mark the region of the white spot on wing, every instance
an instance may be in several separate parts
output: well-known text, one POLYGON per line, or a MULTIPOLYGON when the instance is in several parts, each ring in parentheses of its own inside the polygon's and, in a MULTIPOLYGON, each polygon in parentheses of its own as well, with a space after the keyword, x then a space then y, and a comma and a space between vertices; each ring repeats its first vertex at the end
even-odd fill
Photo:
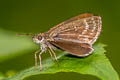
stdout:
POLYGON ((86 23, 86 19, 84 19, 85 26, 85 30, 83 30, 82 34, 85 34, 89 28, 89 26, 87 22, 86 23))
POLYGON ((93 19, 93 27, 92 32, 94 32, 95 28, 96 30, 97 25, 94 19, 95 18, 91 18, 93 19))
POLYGON ((97 39, 101 31, 101 25, 102 21, 101 23, 101 17, 100 16, 96 18, 98 18, 98 27, 96 23, 97 31, 95 37, 90 41, 88 42, 91 44, 93 44, 97 39))
POLYGON ((77 27, 75 26, 74 25, 75 31, 77 31, 77 27))

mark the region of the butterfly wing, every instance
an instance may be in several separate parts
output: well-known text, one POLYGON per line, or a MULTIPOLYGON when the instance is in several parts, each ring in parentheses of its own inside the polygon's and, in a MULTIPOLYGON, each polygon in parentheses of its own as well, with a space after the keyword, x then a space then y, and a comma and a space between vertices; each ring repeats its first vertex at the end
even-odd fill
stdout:
POLYGON ((50 37, 56 40, 58 39, 66 41, 72 41, 76 42, 83 43, 93 44, 95 42, 101 31, 101 17, 99 16, 94 16, 91 14, 85 13, 87 14, 83 14, 72 18, 59 24, 52 28, 48 31, 49 37, 50 37))
POLYGON ((74 21, 85 18, 93 16, 93 14, 85 13, 86 14, 82 14, 78 16, 72 18, 61 23, 51 28, 47 33, 52 35, 56 30, 61 28, 62 26, 71 22, 74 21))
POLYGON ((81 43, 68 41, 56 40, 58 41, 54 41, 50 42, 52 44, 60 48, 61 49, 66 51, 73 55, 80 56, 81 57, 88 56, 93 50, 91 46, 89 44, 85 43, 81 43))
POLYGON ((101 31, 101 17, 99 16, 94 16, 91 14, 85 13, 87 14, 83 14, 72 18, 59 24, 52 28, 47 32, 50 38, 51 38, 49 42, 54 45, 68 52, 69 52, 74 55, 81 56, 86 56, 90 54, 93 50, 92 48, 92 44, 95 42, 101 31))

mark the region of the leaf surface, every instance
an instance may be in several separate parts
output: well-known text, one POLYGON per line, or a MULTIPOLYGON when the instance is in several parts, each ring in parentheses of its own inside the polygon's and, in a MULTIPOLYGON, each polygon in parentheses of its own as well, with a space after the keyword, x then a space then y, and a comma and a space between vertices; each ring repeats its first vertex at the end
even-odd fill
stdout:
POLYGON ((69 55, 70 54, 63 53, 59 55, 58 54, 59 65, 60 65, 59 67, 50 59, 45 60, 42 62, 43 66, 43 68, 41 72, 38 65, 38 67, 32 67, 28 69, 26 69, 18 73, 12 77, 10 78, 5 79, 8 80, 21 80, 25 78, 33 75, 44 74, 53 74, 59 72, 74 72, 82 74, 87 74, 95 76, 102 80, 119 80, 118 74, 117 73, 113 68, 110 62, 107 57, 106 57, 104 53, 106 52, 104 48, 105 46, 104 44, 98 43, 100 44, 95 44, 94 47, 94 51, 90 56, 83 58, 81 58, 69 55))

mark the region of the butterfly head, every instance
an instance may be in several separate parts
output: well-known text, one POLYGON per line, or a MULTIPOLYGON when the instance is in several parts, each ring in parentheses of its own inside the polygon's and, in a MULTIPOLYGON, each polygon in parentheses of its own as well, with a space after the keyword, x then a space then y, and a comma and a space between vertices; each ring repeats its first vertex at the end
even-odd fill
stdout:
POLYGON ((41 34, 37 34, 33 36, 33 41, 38 44, 42 42, 43 40, 43 38, 41 34))

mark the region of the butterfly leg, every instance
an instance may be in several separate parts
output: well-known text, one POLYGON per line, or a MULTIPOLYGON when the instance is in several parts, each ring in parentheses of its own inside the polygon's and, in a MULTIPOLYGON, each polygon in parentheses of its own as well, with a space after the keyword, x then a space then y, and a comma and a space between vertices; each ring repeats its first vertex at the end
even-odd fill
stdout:
POLYGON ((41 59, 41 54, 45 51, 41 51, 39 54, 39 58, 40 64, 40 72, 42 70, 42 66, 41 59))
POLYGON ((52 52, 48 49, 49 52, 51 57, 52 61, 54 61, 52 52))
POLYGON ((57 64, 59 65, 58 62, 56 55, 56 53, 54 52, 52 47, 48 46, 49 48, 50 53, 51 51, 51 55, 52 53, 55 59, 57 64))
POLYGON ((37 54, 41 51, 39 50, 35 52, 35 65, 37 68, 37 54))

